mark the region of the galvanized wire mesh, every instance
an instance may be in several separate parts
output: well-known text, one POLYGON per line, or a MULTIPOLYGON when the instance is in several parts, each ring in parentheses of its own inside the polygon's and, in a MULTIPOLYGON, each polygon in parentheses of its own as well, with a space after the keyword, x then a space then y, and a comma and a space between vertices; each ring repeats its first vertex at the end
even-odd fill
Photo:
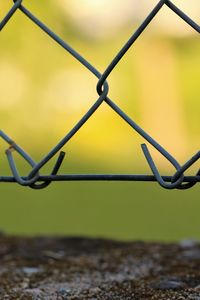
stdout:
POLYGON ((16 182, 21 185, 30 187, 34 189, 41 189, 46 187, 54 181, 106 180, 125 181, 157 181, 163 188, 170 189, 188 189, 200 182, 200 168, 196 175, 192 176, 185 176, 185 172, 193 165, 199 161, 200 157, 200 150, 183 165, 178 162, 176 158, 172 155, 128 116, 114 101, 109 98, 109 86, 107 80, 113 70, 129 49, 145 30, 164 5, 167 6, 180 18, 190 26, 198 33, 200 33, 200 26, 196 23, 188 16, 169 0, 161 0, 154 8, 139 27, 133 34, 123 47, 117 54, 102 74, 82 56, 43 23, 22 4, 22 0, 15 0, 11 9, 0 23, 0 29, 1 31, 18 9, 20 11, 66 51, 70 54, 94 75, 98 78, 97 88, 98 98, 87 112, 79 121, 49 153, 47 153, 41 161, 36 162, 20 147, 7 135, 2 131, 0 131, 0 137, 10 145, 6 152, 7 157, 12 176, 0 176, 0 182, 16 182), (65 146, 98 109, 104 102, 117 114, 135 131, 157 150, 175 169, 174 175, 168 176, 162 176, 159 171, 154 161, 146 144, 141 145, 142 150, 153 175, 141 175, 135 174, 131 175, 121 174, 70 174, 59 175, 57 174, 64 160, 65 154, 61 149, 65 146), (17 168, 13 154, 15 150, 32 168, 31 172, 25 177, 21 176, 17 168), (50 175, 41 175, 40 172, 42 169, 57 153, 58 156, 56 163, 50 175))

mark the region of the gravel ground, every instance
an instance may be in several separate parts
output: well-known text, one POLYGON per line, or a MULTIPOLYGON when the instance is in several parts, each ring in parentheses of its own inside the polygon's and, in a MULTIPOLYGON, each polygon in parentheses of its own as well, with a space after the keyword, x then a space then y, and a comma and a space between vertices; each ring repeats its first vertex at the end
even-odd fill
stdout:
POLYGON ((89 300, 101 300, 137 300, 150 299, 160 300, 164 299, 183 300, 200 300, 200 246, 198 242, 188 240, 177 244, 167 244, 136 242, 121 242, 99 239, 75 238, 54 238, 46 237, 34 238, 8 237, 1 235, 0 240, 0 299, 13 299, 34 300, 45 299, 52 300, 56 299, 77 300, 91 299, 89 300))

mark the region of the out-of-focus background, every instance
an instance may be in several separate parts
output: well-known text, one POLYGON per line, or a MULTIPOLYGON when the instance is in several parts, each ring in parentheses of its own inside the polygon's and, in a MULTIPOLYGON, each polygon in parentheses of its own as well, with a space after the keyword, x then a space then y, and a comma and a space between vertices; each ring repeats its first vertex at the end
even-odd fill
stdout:
MULTIPOLYGON (((0 229, 8 233, 15 234, 60 234, 101 236, 121 239, 172 240, 187 238, 200 238, 200 191, 198 185, 191 190, 183 191, 168 191, 161 189, 156 183, 82 182, 52 183, 48 189, 37 191, 10 184, 0 184, 0 229)), ((0 127, 38 161, 69 131, 94 102, 97 98, 96 87, 97 79, 23 15, 19 10, 0 34, 0 127)), ((188 160, 199 148, 199 136, 200 96, 199 81, 200 59, 200 40, 197 34, 165 6, 145 32, 133 46, 108 79, 110 87, 110 97, 131 117, 177 158, 181 164, 188 160)), ((118 51, 158 1, 132 0, 59 0, 27 1, 22 1, 26 7, 58 34, 102 72, 118 51)), ((144 141, 108 107, 104 104, 72 140, 64 148, 67 154, 61 173, 151 173, 139 146, 144 141)), ((173 2, 199 23, 200 19, 200 2, 196 0, 173 2)), ((173 174, 174 170, 158 153, 151 148, 153 156, 162 173, 173 174)), ((8 146, 1 139, 0 144, 0 175, 10 175, 4 151, 8 146)), ((4 0, 0 4, 0 15, 1 19, 12 5, 12 1, 4 0)), ((27 174, 31 170, 16 156, 22 174, 27 174)), ((55 158, 42 170, 43 174, 50 172, 55 158)), ((188 174, 194 175, 200 164, 196 164, 188 174)))

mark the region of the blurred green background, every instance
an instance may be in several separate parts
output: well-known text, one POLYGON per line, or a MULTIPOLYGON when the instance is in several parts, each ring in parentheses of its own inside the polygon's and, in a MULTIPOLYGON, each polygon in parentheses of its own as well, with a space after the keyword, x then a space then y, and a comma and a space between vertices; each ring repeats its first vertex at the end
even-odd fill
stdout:
MULTIPOLYGON (((59 234, 100 236, 121 239, 162 240, 167 241, 188 238, 200 238, 200 208, 199 185, 188 191, 168 191, 161 189, 157 183, 82 182, 53 183, 47 190, 35 191, 12 184, 0 184, 0 229, 11 234, 59 234)), ((71 129, 97 98, 96 87, 97 79, 18 11, 0 34, 0 108, 1 128, 38 161, 71 129)), ((200 97, 199 80, 200 58, 200 43, 199 36, 173 13, 164 7, 145 32, 134 45, 109 77, 110 97, 131 117, 177 158, 182 164, 199 149, 199 133, 200 97)), ((74 0, 44 1, 25 0, 23 4, 102 72, 157 1, 117 0, 108 1, 102 0, 74 0)), ((67 155, 60 173, 151 173, 139 145, 145 142, 104 103, 101 108, 64 148, 67 155)), ((173 1, 199 23, 200 9, 199 1, 178 1, 173 1)), ((175 170, 151 147, 153 156, 162 173, 173 174, 175 170)), ((4 152, 7 147, 6 143, 0 140, 1 175, 9 175, 10 173, 4 152)), ((5 0, 0 2, 0 15, 1 19, 13 2, 5 0)), ((31 170, 15 155, 21 174, 26 175, 31 170)), ((42 169, 42 174, 49 173, 56 159, 42 169)), ((199 162, 187 173, 193 176, 199 167, 199 162)))

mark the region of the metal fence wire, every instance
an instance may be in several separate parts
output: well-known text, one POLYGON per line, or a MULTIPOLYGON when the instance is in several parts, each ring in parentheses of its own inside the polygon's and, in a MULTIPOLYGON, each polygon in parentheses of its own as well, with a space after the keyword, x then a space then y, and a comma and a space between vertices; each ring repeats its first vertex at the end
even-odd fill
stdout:
POLYGON ((6 156, 13 176, 0 176, 0 182, 16 182, 21 185, 30 187, 34 189, 42 189, 46 187, 54 181, 106 180, 111 181, 147 181, 151 182, 156 181, 164 188, 169 189, 188 189, 200 182, 200 168, 195 176, 185 176, 184 173, 193 165, 199 161, 200 157, 200 150, 183 165, 178 162, 176 158, 172 155, 128 116, 120 107, 116 105, 114 101, 109 98, 109 87, 107 80, 113 70, 129 49, 144 31, 165 4, 180 18, 190 26, 198 33, 200 33, 200 26, 196 23, 188 16, 169 0, 160 0, 143 22, 113 59, 102 74, 75 50, 44 24, 23 5, 21 0, 14 0, 14 4, 10 10, 0 23, 0 30, 2 30, 15 13, 18 10, 39 27, 43 31, 66 51, 70 54, 94 75, 98 78, 97 88, 98 98, 83 117, 79 121, 64 137, 49 153, 44 156, 42 160, 37 163, 18 145, 7 135, 2 131, 0 131, 0 137, 10 145, 6 152, 6 156), (57 174, 66 154, 61 150, 63 146, 67 144, 102 104, 105 103, 127 123, 135 131, 157 150, 162 156, 170 162, 175 169, 174 175, 168 176, 162 176, 159 171, 152 157, 147 145, 145 143, 141 145, 143 153, 151 170, 152 175, 124 174, 71 174, 59 175, 57 174), (21 176, 17 168, 13 154, 15 150, 32 168, 27 177, 21 176), (42 175, 38 172, 58 153, 58 158, 50 175, 42 175))

